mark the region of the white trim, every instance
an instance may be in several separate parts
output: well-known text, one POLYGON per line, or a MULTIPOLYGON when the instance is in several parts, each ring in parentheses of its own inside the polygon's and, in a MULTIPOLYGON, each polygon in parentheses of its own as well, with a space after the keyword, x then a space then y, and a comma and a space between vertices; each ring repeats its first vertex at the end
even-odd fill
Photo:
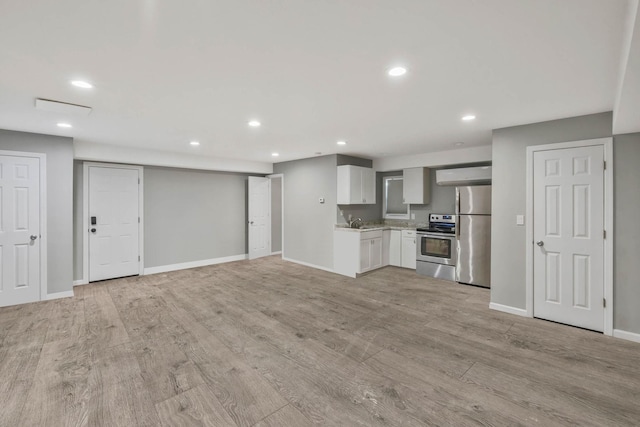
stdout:
POLYGON ((489 305, 490 309, 507 313, 524 317, 529 317, 527 310, 515 307, 500 304, 491 302, 489 305))
POLYGON ((607 303, 604 309, 604 328, 603 333, 610 336, 613 334, 614 304, 614 294, 613 290, 614 282, 614 186, 613 188, 614 175, 613 138, 609 138, 604 143, 604 158, 607 166, 604 172, 604 226, 607 231, 607 235, 604 244, 604 278, 605 286, 604 293, 607 303))
POLYGON ((48 250, 47 246, 48 242, 47 235, 47 188, 46 184, 47 180, 46 154, 42 153, 26 152, 4 150, 0 150, 0 155, 16 157, 22 157, 37 158, 39 161, 39 180, 40 210, 39 214, 40 218, 40 290, 39 301, 47 300, 48 282, 48 250))
POLYGON ((294 263, 313 268, 326 271, 328 272, 335 273, 334 270, 329 268, 309 263, 288 258, 287 258, 283 256, 282 259, 286 261, 294 263))
POLYGON ((236 255, 211 259, 188 262, 181 263, 147 268, 144 269, 144 275, 147 275, 174 271, 211 265, 236 261, 245 260, 249 257, 246 253, 240 255, 236 255))
POLYGON ((78 160, 96 162, 110 162, 116 164, 126 164, 134 160, 141 165, 178 168, 257 174, 269 174, 273 172, 273 163, 216 157, 205 155, 196 148, 192 147, 189 148, 190 153, 182 153, 151 149, 120 146, 115 149, 112 144, 94 143, 74 138, 74 158, 78 160))
POLYGON ((271 255, 277 255, 282 253, 282 251, 274 251, 276 252, 272 252, 271 255))
POLYGON ((139 254, 140 258, 139 265, 139 275, 144 275, 144 170, 143 166, 135 165, 104 163, 90 162, 83 162, 83 225, 83 270, 82 272, 83 276, 81 280, 86 283, 89 283, 89 236, 88 232, 89 228, 89 167, 99 167, 119 169, 131 169, 138 170, 139 178, 140 182, 138 188, 138 197, 140 222, 138 227, 139 233, 139 254))
POLYGON ((85 285, 89 284, 88 281, 83 280, 85 279, 78 279, 80 280, 74 280, 73 283, 74 288, 76 286, 85 285))
POLYGON ((64 298, 74 297, 74 292, 75 291, 71 290, 70 291, 66 291, 54 293, 51 293, 46 295, 46 300, 52 300, 64 298))
POLYGON ((640 343, 640 334, 626 331, 617 329, 613 329, 613 337, 635 342, 640 343))
POLYGON ((284 174, 281 173, 268 175, 266 176, 271 179, 276 178, 280 178, 281 180, 281 235, 281 251, 273 252, 272 255, 280 254, 284 254, 284 174))
POLYGON ((538 151, 544 151, 571 148, 576 148, 601 145, 604 151, 604 160, 608 163, 604 173, 604 226, 607 231, 607 237, 604 243, 604 295, 607 302, 604 312, 603 334, 611 336, 613 332, 613 314, 614 310, 613 287, 614 280, 613 275, 613 250, 614 246, 613 219, 614 206, 613 199, 613 172, 614 168, 613 159, 613 137, 531 146, 526 147, 526 277, 526 312, 528 317, 533 317, 533 221, 534 217, 533 196, 533 154, 538 151))

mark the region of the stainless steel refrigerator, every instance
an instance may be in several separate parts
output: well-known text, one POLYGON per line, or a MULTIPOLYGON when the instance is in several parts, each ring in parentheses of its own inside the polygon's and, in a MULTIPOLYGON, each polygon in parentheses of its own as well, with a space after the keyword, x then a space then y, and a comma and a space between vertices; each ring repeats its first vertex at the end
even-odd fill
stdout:
POLYGON ((474 285, 490 288, 491 278, 490 272, 491 268, 491 185, 472 186, 456 187, 456 226, 457 248, 456 282, 474 285))

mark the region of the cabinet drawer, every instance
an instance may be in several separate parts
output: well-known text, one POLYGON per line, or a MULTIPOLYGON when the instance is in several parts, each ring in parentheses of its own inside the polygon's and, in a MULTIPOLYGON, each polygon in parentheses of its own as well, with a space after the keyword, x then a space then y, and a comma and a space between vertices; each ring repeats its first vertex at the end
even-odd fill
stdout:
POLYGON ((402 230, 402 237, 415 237, 416 235, 416 231, 414 230, 402 230))
POLYGON ((373 230, 371 231, 364 231, 360 233, 360 239, 362 240, 366 239, 381 238, 382 236, 383 230, 373 230))

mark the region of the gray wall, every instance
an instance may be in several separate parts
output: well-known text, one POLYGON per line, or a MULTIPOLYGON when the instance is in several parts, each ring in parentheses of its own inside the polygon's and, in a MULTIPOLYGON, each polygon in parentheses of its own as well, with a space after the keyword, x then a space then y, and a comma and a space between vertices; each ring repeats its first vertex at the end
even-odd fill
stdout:
POLYGON ((237 255, 246 254, 247 175, 240 174, 155 167, 144 167, 144 244, 145 268, 237 255))
POLYGON ((347 165, 351 165, 369 168, 372 168, 373 162, 372 160, 363 158, 357 157, 341 154, 336 154, 336 165, 339 166, 347 165))
POLYGON ((614 328, 636 333, 640 333, 640 263, 638 258, 640 254, 640 226, 637 221, 640 216, 640 133, 620 135, 614 137, 614 236, 615 240, 614 263, 614 328))
POLYGON ((526 146, 606 137, 610 137, 612 132, 612 112, 590 115, 493 130, 492 167, 492 235, 491 302, 524 309, 526 305, 525 272, 526 252, 525 227, 515 225, 516 214, 525 214, 526 166, 526 146))
POLYGON ((271 242, 271 248, 272 252, 278 252, 282 250, 282 177, 271 178, 271 236, 272 234, 271 242))
POLYGON ((72 204, 73 166, 73 142, 71 138, 20 132, 0 130, 0 150, 4 150, 41 153, 46 154, 47 218, 47 244, 48 268, 47 278, 48 294, 72 290, 73 260, 72 204))
MULTIPOLYGON (((436 184, 435 169, 431 169, 431 203, 424 205, 410 205, 410 214, 415 214, 415 218, 407 221, 399 220, 404 223, 419 225, 423 225, 427 223, 429 213, 455 213, 455 186, 439 186, 436 184)), ((366 221, 382 220, 383 176, 400 176, 404 173, 402 171, 376 172, 376 204, 372 205, 338 205, 336 216, 337 223, 346 223, 350 214, 355 218, 361 218, 366 221)))
POLYGON ((274 174, 284 173, 284 234, 283 257, 331 269, 333 268, 333 231, 336 218, 335 213, 337 198, 337 162, 336 155, 318 157, 274 164, 274 174), (325 204, 320 204, 318 200, 321 196, 325 198, 325 204))

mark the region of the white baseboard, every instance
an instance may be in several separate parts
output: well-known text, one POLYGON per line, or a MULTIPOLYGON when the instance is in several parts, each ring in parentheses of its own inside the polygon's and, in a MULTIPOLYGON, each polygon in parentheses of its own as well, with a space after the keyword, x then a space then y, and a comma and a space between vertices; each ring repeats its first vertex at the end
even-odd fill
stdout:
POLYGON ((329 268, 309 263, 292 259, 284 257, 282 259, 286 261, 298 264, 317 269, 323 270, 329 272, 334 273, 334 270, 329 268))
POLYGON ((197 261, 174 264, 147 268, 144 269, 144 275, 148 275, 186 269, 199 267, 242 260, 247 260, 247 254, 243 254, 241 255, 237 255, 217 258, 197 261))
POLYGON ((68 291, 54 293, 51 293, 47 294, 45 299, 48 300, 53 300, 57 299, 73 297, 74 296, 74 292, 75 291, 72 290, 68 291))
POLYGON ((613 337, 614 337, 640 343, 640 334, 626 331, 617 329, 613 329, 613 337))
POLYGON ((281 251, 274 251, 276 252, 271 252, 271 255, 275 255, 280 254, 283 252, 281 251))
POLYGON ((81 279, 73 281, 73 286, 85 285, 89 284, 87 283, 89 282, 84 279, 81 279))
POLYGON ((516 315, 524 317, 529 317, 526 310, 514 307, 491 302, 489 306, 490 309, 516 315))

